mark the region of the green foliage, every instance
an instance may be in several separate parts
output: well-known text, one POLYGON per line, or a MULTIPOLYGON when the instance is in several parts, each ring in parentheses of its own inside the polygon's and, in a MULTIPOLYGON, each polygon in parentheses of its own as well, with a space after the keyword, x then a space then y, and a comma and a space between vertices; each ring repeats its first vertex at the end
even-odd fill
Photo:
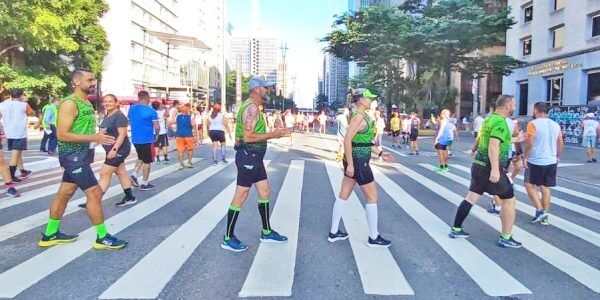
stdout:
POLYGON ((59 96, 61 91, 67 86, 62 79, 55 75, 45 75, 37 74, 28 69, 14 69, 5 64, 0 67, 0 82, 4 83, 0 89, 0 93, 3 93, 2 89, 9 90, 13 88, 20 88, 24 90, 27 96, 32 96, 34 95, 43 98, 49 98, 59 96))
POLYGON ((328 96, 323 94, 318 94, 315 99, 316 107, 317 110, 320 110, 328 107, 328 103, 329 101, 328 96))
MULTIPOLYGON (((235 70, 233 71, 227 72, 226 77, 226 95, 227 93, 226 102, 227 108, 229 109, 236 104, 236 82, 237 74, 235 70)), ((248 98, 249 93, 248 92, 248 84, 251 77, 249 76, 242 76, 242 87, 241 85, 242 93, 242 101, 248 98)))

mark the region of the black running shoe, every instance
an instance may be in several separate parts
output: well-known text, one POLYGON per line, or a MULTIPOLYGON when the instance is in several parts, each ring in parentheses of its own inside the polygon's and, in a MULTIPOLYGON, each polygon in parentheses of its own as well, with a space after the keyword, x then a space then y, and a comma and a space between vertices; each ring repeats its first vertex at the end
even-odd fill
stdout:
POLYGON ((140 185, 140 190, 142 191, 146 191, 151 190, 155 188, 155 186, 149 183, 148 184, 144 184, 140 185))
POLYGON ((338 232, 334 234, 335 233, 329 233, 328 236, 328 241, 332 243, 338 241, 340 241, 348 239, 348 235, 347 233, 340 230, 338 230, 338 232))
POLYGON ((68 235, 60 232, 60 231, 52 235, 48 236, 47 236, 43 233, 42 232, 42 237, 38 243, 39 247, 49 247, 61 244, 72 242, 79 236, 77 235, 68 235))
POLYGON ((15 176, 13 177, 12 177, 11 181, 14 183, 18 183, 22 182, 22 179, 19 178, 15 176))
POLYGON ((383 239, 380 235, 374 240, 369 237, 367 245, 370 247, 374 248, 377 247, 382 248, 386 248, 390 246, 391 245, 391 241, 390 241, 383 239))
POLYGON ((137 203, 137 199, 134 197, 129 197, 125 196, 121 201, 115 204, 117 207, 121 207, 135 204, 137 203))
POLYGON ((31 176, 32 171, 28 170, 21 170, 20 173, 21 178, 23 179, 27 179, 30 174, 31 176))
POLYGON ((130 177, 132 185, 135 187, 139 187, 139 183, 136 176, 131 175, 130 177))

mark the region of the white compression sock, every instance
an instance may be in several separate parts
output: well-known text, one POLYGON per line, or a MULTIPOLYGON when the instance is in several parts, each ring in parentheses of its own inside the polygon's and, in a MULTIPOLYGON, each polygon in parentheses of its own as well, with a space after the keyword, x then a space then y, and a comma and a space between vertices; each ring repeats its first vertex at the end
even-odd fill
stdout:
POLYGON ((378 227, 378 210, 377 205, 378 204, 375 203, 371 204, 366 204, 366 215, 369 228, 369 237, 374 240, 375 239, 379 236, 378 227))
POLYGON ((342 217, 343 211, 347 201, 342 199, 338 197, 334 204, 332 215, 331 233, 337 233, 339 229, 339 224, 342 217))

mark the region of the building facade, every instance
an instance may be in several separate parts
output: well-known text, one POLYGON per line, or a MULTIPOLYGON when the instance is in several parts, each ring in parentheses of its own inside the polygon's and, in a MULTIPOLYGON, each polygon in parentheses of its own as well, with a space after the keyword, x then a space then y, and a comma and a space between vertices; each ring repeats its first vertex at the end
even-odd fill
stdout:
POLYGON ((330 53, 326 53, 324 58, 323 79, 323 92, 328 98, 329 105, 330 104, 337 101, 345 103, 348 92, 349 69, 349 65, 348 61, 339 58, 330 53))
POLYGON ((512 17, 518 22, 507 33, 507 54, 524 62, 522 67, 514 70, 511 75, 504 77, 503 84, 503 93, 515 95, 517 102, 517 113, 521 115, 531 115, 533 106, 537 102, 544 101, 554 106, 600 104, 600 1, 590 0, 569 1, 565 0, 509 0, 512 17))
POLYGON ((231 50, 231 58, 240 61, 240 66, 233 66, 237 70, 239 69, 244 76, 263 76, 267 81, 277 83, 278 81, 278 39, 265 36, 260 33, 236 34, 232 37, 231 50))

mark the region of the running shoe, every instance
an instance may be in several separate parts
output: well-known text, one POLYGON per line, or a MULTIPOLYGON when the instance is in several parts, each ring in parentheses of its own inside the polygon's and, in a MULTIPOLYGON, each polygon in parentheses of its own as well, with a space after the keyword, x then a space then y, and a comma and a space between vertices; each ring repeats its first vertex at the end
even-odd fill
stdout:
POLYGON ((219 163, 215 160, 214 160, 212 165, 215 166, 219 165, 217 164, 219 163))
POLYGON ((415 153, 411 152, 409 152, 408 155, 415 155, 415 153))
POLYGON ((49 236, 47 236, 43 233, 42 232, 42 237, 38 243, 39 247, 49 247, 61 244, 73 242, 78 236, 79 235, 69 235, 62 233, 59 231, 54 234, 49 236))
POLYGON ((229 162, 225 159, 222 159, 221 163, 226 164, 229 162))
POLYGON ((193 164, 189 163, 185 166, 188 168, 195 168, 195 166, 193 164))
POLYGON ((285 236, 281 235, 272 229, 271 232, 267 234, 261 233, 260 241, 262 242, 271 243, 283 243, 287 242, 288 238, 285 236))
POLYGON ((596 163, 597 161, 596 157, 595 159, 594 157, 592 160, 593 163, 596 163))
POLYGON ((22 182, 22 179, 19 178, 15 176, 13 177, 12 177, 11 181, 14 183, 18 183, 22 182))
POLYGON ((135 204, 137 203, 137 199, 134 197, 129 197, 125 196, 121 201, 115 204, 117 207, 121 207, 135 204))
POLYGON ((232 251, 237 252, 241 252, 247 250, 248 248, 245 244, 237 239, 238 238, 234 236, 227 240, 224 239, 221 244, 221 248, 232 251))
POLYGON ((30 174, 31 176, 32 171, 28 170, 21 170, 20 173, 20 177, 23 179, 27 179, 30 174))
POLYGON ((185 165, 180 165, 179 168, 179 170, 184 170, 185 169, 185 165))
POLYGON ((465 232, 465 231, 461 229, 457 231, 453 229, 451 229, 451 231, 449 235, 450 238, 468 238, 469 236, 469 234, 465 232))
POLYGON ((111 234, 106 234, 106 235, 103 239, 97 238, 93 246, 94 249, 103 250, 118 250, 123 248, 128 244, 126 241, 122 240, 110 235, 111 234))
POLYGON ((140 190, 142 191, 146 191, 151 190, 155 188, 155 186, 149 183, 148 184, 144 184, 140 185, 140 190))
POLYGON ((512 236, 508 239, 505 239, 501 237, 499 238, 498 243, 497 241, 498 246, 505 248, 521 248, 522 246, 522 244, 513 239, 512 236))
POLYGON ((380 235, 374 240, 369 237, 367 244, 368 247, 375 248, 386 248, 390 246, 391 245, 391 241, 383 239, 380 235))
POLYGON ((499 215, 500 213, 500 211, 496 209, 494 205, 491 205, 488 209, 487 211, 492 214, 494 214, 499 215))
POLYGON ((136 176, 132 175, 131 174, 130 178, 133 186, 135 187, 139 187, 139 183, 136 176))
POLYGON ((340 230, 339 229, 337 233, 329 233, 328 236, 328 241, 332 243, 338 241, 340 241, 348 239, 348 235, 347 233, 340 230))
POLYGON ((13 187, 11 187, 7 189, 6 195, 9 197, 19 197, 21 196, 19 192, 13 187))
POLYGON ((542 210, 538 210, 540 211, 536 211, 535 215, 531 222, 531 223, 535 223, 539 222, 544 218, 548 216, 548 213, 542 210))
POLYGON ((449 171, 449 169, 447 168, 436 167, 435 170, 435 172, 440 173, 445 173, 449 171))
POLYGON ((167 158, 166 157, 163 161, 163 164, 170 164, 170 160, 167 158))
POLYGON ((551 225, 549 223, 548 217, 546 217, 542 219, 540 223, 540 224, 544 226, 547 226, 551 225))

